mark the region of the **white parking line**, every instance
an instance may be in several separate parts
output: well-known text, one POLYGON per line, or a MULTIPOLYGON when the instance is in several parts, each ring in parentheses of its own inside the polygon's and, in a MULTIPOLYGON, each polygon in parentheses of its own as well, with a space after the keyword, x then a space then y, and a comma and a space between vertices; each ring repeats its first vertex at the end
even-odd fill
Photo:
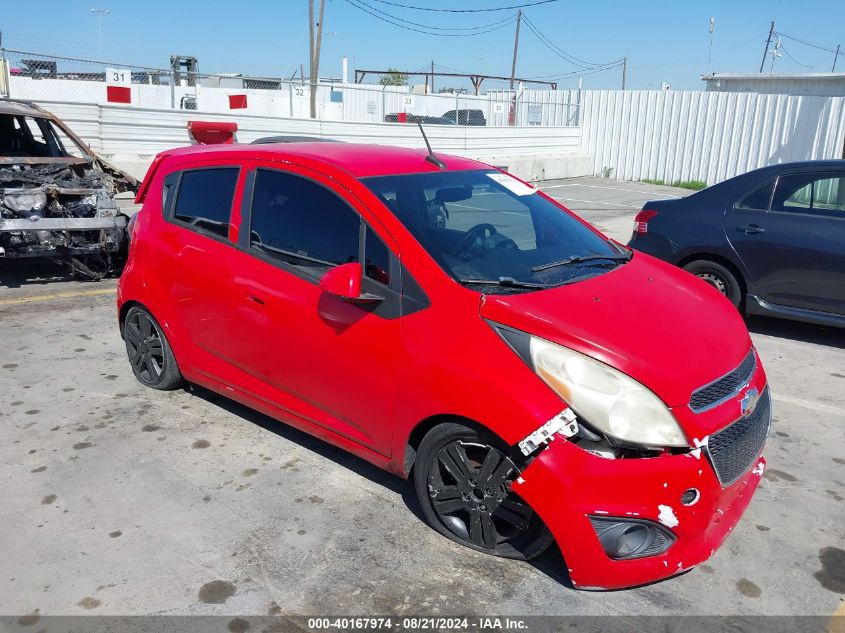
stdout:
POLYGON ((555 196, 551 196, 556 200, 569 202, 573 202, 589 204, 593 204, 611 206, 629 209, 636 209, 640 207, 628 204, 621 204, 608 202, 577 199, 568 198, 555 196))
POLYGON ((480 207, 458 203, 450 203, 450 206, 455 206, 470 209, 486 212, 493 213, 498 213, 514 215, 519 216, 526 216, 526 213, 509 211, 499 210, 493 210, 482 207, 480 207))
POLYGON ((645 197, 671 198, 678 197, 676 196, 649 192, 647 191, 613 187, 587 184, 572 183, 570 184, 562 184, 539 187, 544 190, 547 189, 571 187, 583 187, 635 193, 640 194, 645 197))
POLYGON ((455 206, 469 209, 485 211, 487 210, 482 207, 479 207, 465 204, 457 203, 450 203, 450 206, 455 206))
POLYGON ((794 397, 781 395, 777 394, 773 394, 773 400, 795 405, 804 408, 815 411, 827 413, 845 418, 845 408, 835 406, 794 397))

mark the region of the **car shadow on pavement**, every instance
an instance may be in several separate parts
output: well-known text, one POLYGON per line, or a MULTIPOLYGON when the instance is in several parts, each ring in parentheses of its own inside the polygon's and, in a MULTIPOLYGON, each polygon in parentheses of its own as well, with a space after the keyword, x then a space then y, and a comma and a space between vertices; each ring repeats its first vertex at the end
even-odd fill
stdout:
POLYGON ((73 277, 68 268, 46 259, 39 258, 25 259, 0 259, 0 288, 18 288, 28 285, 41 285, 63 281, 71 281, 73 277))
POLYGON ((801 342, 810 343, 845 349, 845 328, 839 328, 810 324, 801 322, 762 316, 750 316, 747 321, 748 330, 753 333, 782 338, 786 338, 801 342))
MULTIPOLYGON (((228 398, 197 385, 190 384, 183 389, 187 393, 201 399, 319 455, 399 495, 408 509, 418 520, 427 525, 411 483, 374 465, 344 450, 228 398)), ((527 563, 531 566, 567 588, 573 588, 563 557, 555 542, 541 555, 527 563)))
POLYGON ((401 496, 408 507, 420 520, 424 520, 411 485, 404 480, 338 447, 332 445, 303 431, 200 386, 191 384, 185 387, 185 392, 213 404, 230 413, 246 420, 278 436, 309 450, 401 496))

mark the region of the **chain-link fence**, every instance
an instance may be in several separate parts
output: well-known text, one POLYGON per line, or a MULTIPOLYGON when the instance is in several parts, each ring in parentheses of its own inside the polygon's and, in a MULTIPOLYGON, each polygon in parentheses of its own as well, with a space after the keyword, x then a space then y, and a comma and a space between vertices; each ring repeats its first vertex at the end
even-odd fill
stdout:
MULTIPOLYGON (((254 77, 238 74, 201 74, 194 58, 173 58, 171 68, 165 69, 63 57, 7 49, 0 52, 6 67, 5 80, 0 78, 0 89, 5 84, 6 96, 23 100, 102 104, 119 102, 127 107, 180 110, 197 110, 207 113, 241 111, 245 113, 265 116, 311 118, 311 86, 305 83, 282 78, 254 77)), ((316 86, 315 117, 322 120, 365 122, 421 123, 435 125, 536 126, 575 126, 579 124, 579 96, 578 91, 496 90, 480 96, 459 92, 427 93, 414 87, 322 82, 316 86)))

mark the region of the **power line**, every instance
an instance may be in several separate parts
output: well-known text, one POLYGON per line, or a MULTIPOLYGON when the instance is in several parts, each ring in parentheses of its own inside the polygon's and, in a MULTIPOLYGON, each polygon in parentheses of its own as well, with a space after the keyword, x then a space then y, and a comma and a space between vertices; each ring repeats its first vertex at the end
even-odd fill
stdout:
POLYGON ((355 0, 361 5, 387 18, 410 25, 433 31, 477 31, 505 24, 513 21, 513 17, 508 17, 498 21, 488 24, 472 27, 442 27, 433 25, 429 25, 410 21, 382 10, 369 4, 363 0, 355 0))
POLYGON ((785 48, 781 43, 780 50, 786 54, 793 62, 800 66, 807 68, 815 68, 815 66, 804 64, 796 60, 785 48))
POLYGON ((403 4, 386 0, 372 0, 380 3, 407 9, 434 12, 459 13, 472 13, 491 12, 524 8, 557 2, 561 0, 537 0, 537 1, 501 7, 474 9, 452 9, 425 7, 403 4))
POLYGON ((545 38, 533 24, 526 18, 526 24, 529 28, 540 41, 543 44, 553 53, 565 61, 580 68, 585 69, 590 67, 573 60, 569 58, 567 54, 563 53, 562 51, 558 51, 555 45, 545 38))
POLYGON ((440 33, 407 26, 390 18, 382 16, 366 7, 359 4, 358 0, 346 0, 347 3, 363 11, 380 20, 403 29, 419 33, 441 37, 468 37, 488 33, 502 29, 515 21, 515 18, 509 18, 498 26, 484 30, 466 33, 440 33))
POLYGON ((618 68, 623 65, 624 61, 620 60, 611 64, 584 71, 579 70, 555 75, 549 75, 529 77, 524 79, 541 80, 567 79, 572 78, 586 76, 618 68))
POLYGON ((776 32, 777 35, 784 38, 792 40, 801 44, 821 50, 831 53, 838 54, 844 54, 832 49, 830 49, 820 45, 814 44, 780 32, 776 32))
POLYGON ((438 68, 445 71, 465 75, 470 75, 473 73, 464 72, 466 71, 456 69, 437 63, 433 64, 438 68))
POLYGON ((621 63, 621 59, 606 63, 600 63, 590 62, 576 57, 565 51, 556 45, 546 36, 538 28, 530 19, 523 15, 525 22, 542 43, 554 53, 569 63, 573 65, 586 70, 595 67, 621 63))

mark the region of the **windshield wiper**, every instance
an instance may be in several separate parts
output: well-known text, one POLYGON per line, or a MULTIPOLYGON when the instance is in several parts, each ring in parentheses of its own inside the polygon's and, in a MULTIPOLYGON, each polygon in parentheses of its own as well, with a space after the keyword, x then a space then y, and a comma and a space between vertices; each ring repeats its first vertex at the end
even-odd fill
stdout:
POLYGON ((598 260, 617 261, 627 261, 634 255, 630 250, 624 253, 614 254, 599 254, 580 256, 574 256, 561 260, 541 265, 535 266, 531 268, 531 272, 537 272, 557 267, 585 262, 598 260))
POLYGON ((480 285, 494 285, 506 287, 520 288, 537 289, 547 288, 547 286, 543 284, 519 281, 511 277, 500 277, 496 280, 488 279, 477 279, 463 278, 459 279, 460 284, 471 285, 475 284, 480 285))

